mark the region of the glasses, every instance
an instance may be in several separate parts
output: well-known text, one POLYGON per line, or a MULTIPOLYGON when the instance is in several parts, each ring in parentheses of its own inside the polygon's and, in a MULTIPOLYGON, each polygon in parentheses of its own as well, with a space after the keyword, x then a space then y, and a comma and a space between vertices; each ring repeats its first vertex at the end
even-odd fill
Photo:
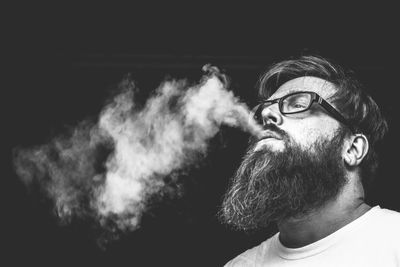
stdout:
POLYGON ((300 91, 298 92, 291 93, 280 98, 264 101, 253 109, 254 118, 259 124, 263 124, 262 112, 264 109, 269 107, 273 104, 278 103, 280 113, 284 115, 289 114, 294 114, 304 112, 308 110, 312 105, 315 102, 322 106, 327 112, 340 122, 352 129, 348 120, 343 117, 335 108, 315 92, 300 91))

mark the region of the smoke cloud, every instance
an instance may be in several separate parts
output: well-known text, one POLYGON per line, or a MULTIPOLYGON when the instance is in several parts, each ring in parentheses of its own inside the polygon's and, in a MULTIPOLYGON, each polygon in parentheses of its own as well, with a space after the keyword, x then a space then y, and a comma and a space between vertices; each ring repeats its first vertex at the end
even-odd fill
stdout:
POLYGON ((29 186, 36 185, 54 201, 56 214, 65 221, 75 216, 89 216, 96 219, 101 225, 106 226, 110 221, 121 230, 134 229, 139 226, 141 217, 146 208, 146 201, 148 197, 161 192, 166 185, 165 178, 173 173, 194 164, 200 155, 205 155, 208 141, 217 134, 222 124, 238 128, 257 136, 261 129, 250 117, 250 112, 246 105, 240 102, 227 87, 226 79, 215 67, 205 66, 206 73, 198 84, 191 86, 184 80, 163 82, 142 108, 135 105, 135 87, 133 82, 127 80, 123 84, 123 90, 101 111, 97 123, 83 122, 64 136, 59 136, 47 144, 29 148, 15 148, 14 153, 14 162, 17 175, 29 186))

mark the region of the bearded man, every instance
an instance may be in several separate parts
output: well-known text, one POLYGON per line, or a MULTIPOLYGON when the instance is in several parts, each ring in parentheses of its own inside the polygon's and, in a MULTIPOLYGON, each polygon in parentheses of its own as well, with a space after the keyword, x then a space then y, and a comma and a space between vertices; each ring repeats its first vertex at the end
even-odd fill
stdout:
POLYGON ((351 74, 324 58, 315 56, 304 56, 275 64, 261 77, 259 91, 261 102, 254 110, 254 117, 263 127, 263 138, 253 140, 224 198, 221 215, 223 221, 241 230, 261 229, 274 222, 280 231, 259 245, 246 251, 228 262, 225 266, 364 266, 400 266, 400 213, 377 206, 371 207, 365 202, 366 191, 378 168, 377 147, 387 131, 387 124, 374 100, 362 90, 361 86, 351 74))

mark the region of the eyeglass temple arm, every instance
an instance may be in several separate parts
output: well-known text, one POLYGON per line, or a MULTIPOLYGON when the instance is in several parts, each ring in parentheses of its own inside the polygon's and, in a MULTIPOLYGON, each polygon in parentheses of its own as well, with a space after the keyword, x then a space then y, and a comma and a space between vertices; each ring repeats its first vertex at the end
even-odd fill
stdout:
POLYGON ((316 101, 322 106, 329 112, 333 114, 340 122, 347 126, 351 129, 353 129, 352 128, 349 123, 344 117, 343 115, 338 112, 335 108, 330 105, 332 104, 330 104, 321 97, 320 96, 316 96, 316 101))

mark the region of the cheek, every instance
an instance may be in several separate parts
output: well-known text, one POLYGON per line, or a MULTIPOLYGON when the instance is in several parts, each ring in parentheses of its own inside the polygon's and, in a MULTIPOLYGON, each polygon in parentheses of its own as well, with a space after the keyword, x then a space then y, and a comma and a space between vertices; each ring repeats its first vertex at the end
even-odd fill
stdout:
POLYGON ((319 120, 317 122, 313 123, 302 124, 294 125, 286 131, 292 139, 300 145, 305 148, 309 148, 318 140, 322 138, 332 138, 334 135, 336 128, 337 130, 338 125, 330 123, 329 121, 319 120))
POLYGON ((304 148, 308 148, 317 140, 320 135, 320 134, 317 129, 297 129, 293 134, 292 136, 293 140, 303 147, 304 148))

